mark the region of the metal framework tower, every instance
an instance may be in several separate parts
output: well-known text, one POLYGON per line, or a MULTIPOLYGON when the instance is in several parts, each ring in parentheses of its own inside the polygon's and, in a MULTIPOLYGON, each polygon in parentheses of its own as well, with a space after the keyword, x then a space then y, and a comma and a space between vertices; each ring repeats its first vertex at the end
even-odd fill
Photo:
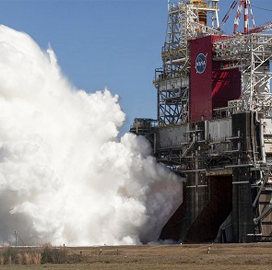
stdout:
POLYGON ((189 79, 190 53, 188 47, 189 40, 196 38, 202 35, 220 34, 218 30, 215 29, 219 27, 218 12, 218 0, 209 1, 208 5, 204 0, 190 0, 190 2, 178 2, 178 5, 168 3, 168 20, 165 41, 162 50, 162 57, 163 67, 155 70, 155 77, 154 84, 157 89, 157 118, 160 126, 172 124, 185 123, 189 121, 189 79), (209 14, 211 19, 211 26, 206 25, 209 14))
POLYGON ((157 90, 157 116, 158 124, 153 125, 153 119, 135 119, 131 132, 146 136, 153 145, 154 155, 158 161, 164 163, 175 172, 187 178, 184 186, 184 202, 165 225, 161 233, 161 239, 173 239, 177 241, 202 242, 212 241, 227 242, 272 241, 272 118, 271 114, 272 102, 272 94, 270 90, 272 54, 272 35, 259 34, 272 29, 272 21, 256 28, 252 11, 252 20, 254 27, 249 29, 249 18, 250 0, 234 0, 221 24, 218 23, 218 0, 209 1, 201 0, 190 0, 174 4, 168 3, 168 20, 164 45, 162 49, 162 68, 156 69, 154 84, 157 90), (221 29, 238 3, 234 28, 235 34, 231 36, 222 34, 221 29), (237 29, 244 9, 244 29, 237 35, 237 29))
POLYGON ((213 44, 214 48, 214 60, 222 63, 221 69, 228 69, 239 68, 242 78, 241 82, 242 96, 240 101, 236 110, 240 112, 253 111, 260 111, 270 116, 272 101, 272 97, 270 91, 270 82, 272 75, 269 69, 269 63, 272 59, 272 35, 251 34, 249 35, 234 36, 233 38, 218 41, 213 44))

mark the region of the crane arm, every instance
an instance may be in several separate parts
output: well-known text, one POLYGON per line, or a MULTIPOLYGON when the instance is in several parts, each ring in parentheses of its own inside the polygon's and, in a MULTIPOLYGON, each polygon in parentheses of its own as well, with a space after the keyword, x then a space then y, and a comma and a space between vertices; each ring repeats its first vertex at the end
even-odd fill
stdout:
POLYGON ((223 26, 227 21, 228 20, 230 15, 232 11, 236 6, 239 0, 234 0, 230 7, 228 11, 222 20, 222 21, 219 26, 218 29, 220 32, 223 26))
POLYGON ((249 30, 249 34, 256 33, 264 32, 269 31, 271 31, 272 29, 272 21, 267 23, 266 23, 258 27, 253 28, 249 30))

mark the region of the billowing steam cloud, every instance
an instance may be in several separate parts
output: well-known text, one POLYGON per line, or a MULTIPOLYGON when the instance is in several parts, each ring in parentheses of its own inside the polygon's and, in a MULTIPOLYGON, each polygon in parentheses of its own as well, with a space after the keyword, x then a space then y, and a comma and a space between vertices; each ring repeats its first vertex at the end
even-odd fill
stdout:
POLYGON ((34 244, 49 241, 56 244, 81 245, 106 244, 136 244, 157 240, 160 230, 171 214, 181 202, 181 180, 155 161, 150 155, 150 148, 145 138, 127 134, 118 140, 118 129, 123 123, 125 116, 118 103, 118 96, 112 96, 108 90, 88 94, 84 91, 73 89, 61 74, 54 53, 50 48, 44 53, 29 36, 4 26, 0 26, 0 206, 0 241, 9 241, 16 230, 24 244, 34 244))

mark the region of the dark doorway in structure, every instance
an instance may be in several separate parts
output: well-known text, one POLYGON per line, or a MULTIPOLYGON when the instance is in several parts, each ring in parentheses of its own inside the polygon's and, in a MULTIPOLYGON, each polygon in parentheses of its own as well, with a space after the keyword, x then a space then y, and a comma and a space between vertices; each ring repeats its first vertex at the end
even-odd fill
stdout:
POLYGON ((209 201, 197 217, 189 227, 185 238, 185 242, 206 242, 215 240, 220 226, 226 219, 232 211, 232 179, 231 175, 225 176, 219 175, 214 176, 209 176, 208 182, 209 190, 209 201))

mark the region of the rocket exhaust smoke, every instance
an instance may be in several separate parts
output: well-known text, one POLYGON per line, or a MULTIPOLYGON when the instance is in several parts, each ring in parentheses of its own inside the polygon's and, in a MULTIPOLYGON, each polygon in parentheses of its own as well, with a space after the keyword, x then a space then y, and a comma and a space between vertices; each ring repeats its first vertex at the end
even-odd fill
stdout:
POLYGON ((44 53, 29 36, 1 25, 0 30, 0 203, 0 241, 7 242, 16 230, 25 244, 39 244, 50 241, 55 244, 80 245, 98 245, 139 244, 157 240, 162 227, 181 202, 182 187, 180 179, 160 164, 150 155, 151 150, 145 138, 126 133, 120 140, 117 136, 125 117, 118 103, 118 96, 112 96, 108 90, 100 91, 91 94, 73 88, 62 75, 53 51, 49 49, 44 53))

